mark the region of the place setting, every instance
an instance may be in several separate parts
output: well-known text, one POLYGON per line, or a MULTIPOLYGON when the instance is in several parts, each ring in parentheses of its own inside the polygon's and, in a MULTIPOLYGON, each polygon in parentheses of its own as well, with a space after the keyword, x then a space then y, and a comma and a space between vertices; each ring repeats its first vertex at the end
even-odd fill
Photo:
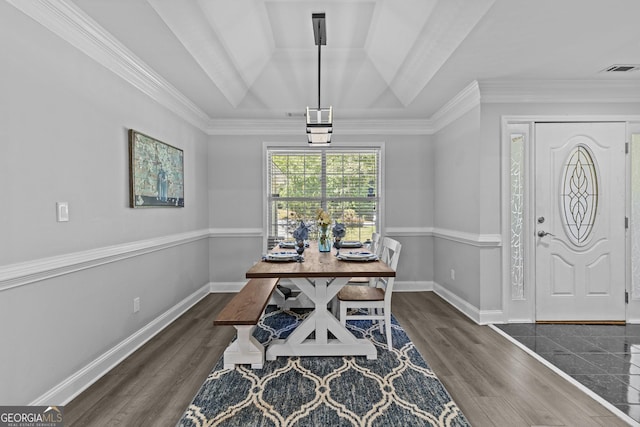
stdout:
POLYGON ((304 257, 303 255, 305 248, 309 247, 308 238, 309 230, 305 223, 301 221, 299 226, 292 233, 294 240, 282 241, 277 245, 281 248, 295 249, 295 251, 272 251, 262 257, 263 261, 272 262, 304 262, 304 257))
POLYGON ((354 251, 340 251, 340 249, 362 248, 363 246, 362 242, 351 240, 342 240, 346 233, 346 228, 344 224, 336 222, 332 230, 334 238, 334 246, 336 250, 336 258, 343 261, 356 261, 365 262, 378 260, 378 255, 366 250, 354 251))
POLYGON ((368 251, 342 251, 336 255, 339 260, 346 261, 354 261, 365 262, 376 261, 380 258, 375 254, 368 251))

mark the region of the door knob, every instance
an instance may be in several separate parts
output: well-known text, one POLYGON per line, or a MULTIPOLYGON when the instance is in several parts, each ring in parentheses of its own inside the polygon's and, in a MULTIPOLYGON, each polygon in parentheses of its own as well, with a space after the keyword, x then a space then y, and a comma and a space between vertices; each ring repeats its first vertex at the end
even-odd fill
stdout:
POLYGON ((537 232, 537 235, 540 237, 544 237, 548 235, 552 236, 556 236, 554 234, 541 230, 537 232))

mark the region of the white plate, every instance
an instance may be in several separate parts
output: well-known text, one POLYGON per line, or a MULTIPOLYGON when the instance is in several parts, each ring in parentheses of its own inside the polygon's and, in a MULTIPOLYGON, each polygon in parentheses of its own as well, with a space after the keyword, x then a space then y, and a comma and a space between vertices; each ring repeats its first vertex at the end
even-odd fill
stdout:
POLYGON ((279 245, 282 248, 295 248, 296 244, 296 242, 294 241, 282 241, 284 242, 280 242, 279 245))
POLYGON ((297 261, 298 257, 297 252, 284 251, 286 252, 273 252, 268 254, 264 259, 267 261, 276 262, 280 262, 297 261))
POLYGON ((359 241, 342 241, 341 243, 341 247, 344 248, 358 248, 363 246, 363 244, 359 241))
POLYGON ((339 256, 341 258, 347 260, 373 260, 378 259, 376 255, 370 252, 364 251, 360 252, 341 252, 339 256))

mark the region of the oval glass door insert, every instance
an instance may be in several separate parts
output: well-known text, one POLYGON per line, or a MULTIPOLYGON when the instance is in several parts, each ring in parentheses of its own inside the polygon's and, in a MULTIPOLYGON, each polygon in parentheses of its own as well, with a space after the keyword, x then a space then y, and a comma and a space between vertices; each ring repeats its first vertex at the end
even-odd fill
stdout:
POLYGON ((578 246, 584 246, 587 242, 593 228, 596 216, 598 203, 598 179, 594 159, 587 147, 583 145, 577 145, 570 153, 565 164, 560 196, 561 210, 565 231, 570 241, 578 246))

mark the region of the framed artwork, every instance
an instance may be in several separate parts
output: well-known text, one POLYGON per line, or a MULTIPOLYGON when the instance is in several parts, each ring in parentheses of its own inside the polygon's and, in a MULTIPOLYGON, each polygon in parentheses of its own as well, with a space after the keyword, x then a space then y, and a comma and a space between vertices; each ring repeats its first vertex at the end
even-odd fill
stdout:
POLYGON ((130 207, 134 208, 149 207, 184 207, 184 175, 183 150, 177 148, 134 130, 130 128, 129 133, 130 174, 130 207))

